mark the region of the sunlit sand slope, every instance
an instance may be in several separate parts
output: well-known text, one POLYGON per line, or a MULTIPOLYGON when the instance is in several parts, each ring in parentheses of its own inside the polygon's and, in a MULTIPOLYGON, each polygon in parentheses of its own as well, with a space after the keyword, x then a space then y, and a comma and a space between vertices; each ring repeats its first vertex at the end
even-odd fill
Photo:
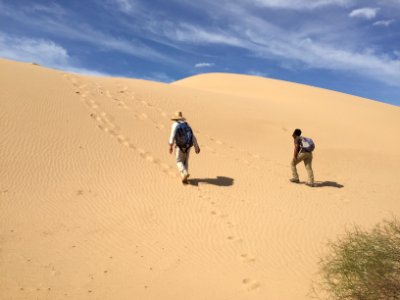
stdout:
MULTIPOLYGON (((261 78, 228 74, 210 74, 192 77, 169 85, 134 79, 86 77, 48 69, 33 65, 0 60, 0 270, 0 299, 308 299, 312 281, 317 280, 318 259, 325 250, 326 241, 334 238, 352 224, 367 226, 400 213, 399 152, 400 111, 397 107, 317 88, 261 78), (201 148, 200 155, 191 153, 190 166, 191 180, 188 186, 181 185, 173 156, 168 153, 168 141, 171 123, 170 116, 180 109, 193 127, 201 148), (315 140, 314 169, 317 184, 315 188, 290 183, 290 161, 293 154, 292 130, 298 127, 315 140)), ((298 165, 302 183, 306 180, 304 165, 298 165)))

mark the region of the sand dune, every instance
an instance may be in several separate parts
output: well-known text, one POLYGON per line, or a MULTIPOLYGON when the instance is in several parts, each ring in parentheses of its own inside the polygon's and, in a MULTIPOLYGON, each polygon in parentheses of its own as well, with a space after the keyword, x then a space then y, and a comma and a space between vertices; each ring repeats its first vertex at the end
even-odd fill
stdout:
MULTIPOLYGON (((400 108, 393 106, 331 91, 274 80, 233 74, 206 74, 167 84, 132 79, 88 77, 47 69, 36 65, 0 60, 0 139, 1 143, 0 186, 0 299, 308 299, 312 281, 317 279, 318 259, 324 251, 326 241, 342 233, 345 227, 354 224, 369 226, 383 219, 400 213, 399 195, 400 141, 396 137, 400 129, 400 108), (195 131, 203 152, 190 158, 191 184, 185 187, 180 183, 173 157, 168 153, 167 143, 171 124, 169 117, 177 110, 182 110, 195 131), (296 126, 302 128, 305 136, 311 136, 316 142, 314 169, 318 188, 289 184, 292 147, 291 133, 296 126)), ((304 167, 299 165, 301 179, 306 180, 304 167)))

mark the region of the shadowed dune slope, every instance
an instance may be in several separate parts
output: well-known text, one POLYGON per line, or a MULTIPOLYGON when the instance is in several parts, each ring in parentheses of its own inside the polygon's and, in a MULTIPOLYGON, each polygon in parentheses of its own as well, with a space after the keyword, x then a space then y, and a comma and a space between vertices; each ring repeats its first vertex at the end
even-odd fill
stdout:
MULTIPOLYGON (((400 212, 399 195, 400 143, 396 136, 400 129, 400 112, 398 107, 335 92, 276 80, 231 74, 204 74, 169 84, 122 78, 104 78, 75 75, 30 64, 0 60, 0 270, 0 299, 310 299, 310 285, 317 279, 318 259, 325 250, 325 242, 342 233, 345 227, 354 224, 368 226, 400 212), (180 182, 173 156, 168 153, 168 141, 171 123, 170 116, 180 109, 193 127, 201 148, 199 156, 191 152, 190 166, 191 182, 185 187, 180 182), (313 166, 318 187, 313 188, 289 183, 290 173, 289 163, 293 154, 292 130, 297 127, 316 141, 313 166)), ((298 165, 302 183, 306 180, 304 165, 298 165)))

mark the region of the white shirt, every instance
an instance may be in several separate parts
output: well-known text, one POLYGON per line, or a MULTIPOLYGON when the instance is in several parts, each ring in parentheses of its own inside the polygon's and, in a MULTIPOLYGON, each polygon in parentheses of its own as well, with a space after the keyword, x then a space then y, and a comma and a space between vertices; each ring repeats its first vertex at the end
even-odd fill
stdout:
MULTIPOLYGON (((173 145, 175 141, 175 137, 177 128, 180 123, 184 123, 186 121, 174 121, 171 128, 171 132, 169 142, 170 145, 173 145)), ((197 141, 196 137, 195 136, 193 132, 193 145, 197 148, 199 147, 197 141)))

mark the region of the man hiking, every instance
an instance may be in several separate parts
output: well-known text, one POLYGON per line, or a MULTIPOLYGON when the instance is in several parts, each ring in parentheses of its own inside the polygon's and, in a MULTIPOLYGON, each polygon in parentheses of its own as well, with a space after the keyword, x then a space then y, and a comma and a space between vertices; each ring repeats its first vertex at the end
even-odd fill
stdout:
POLYGON ((297 172, 296 165, 303 161, 308 174, 308 182, 305 184, 311 187, 314 187, 314 176, 312 168, 312 164, 313 156, 312 152, 315 147, 315 145, 312 139, 301 136, 302 132, 300 129, 295 129, 292 135, 294 142, 294 155, 291 164, 292 174, 292 178, 289 180, 294 183, 299 183, 299 177, 297 172))
POLYGON ((183 184, 188 184, 188 179, 190 175, 188 172, 188 165, 190 149, 193 145, 194 146, 196 154, 200 154, 200 148, 194 135, 192 130, 184 117, 183 118, 182 112, 176 112, 174 116, 170 119, 175 122, 173 122, 169 142, 169 151, 171 155, 175 144, 176 154, 176 161, 178 169, 180 172, 183 184))

